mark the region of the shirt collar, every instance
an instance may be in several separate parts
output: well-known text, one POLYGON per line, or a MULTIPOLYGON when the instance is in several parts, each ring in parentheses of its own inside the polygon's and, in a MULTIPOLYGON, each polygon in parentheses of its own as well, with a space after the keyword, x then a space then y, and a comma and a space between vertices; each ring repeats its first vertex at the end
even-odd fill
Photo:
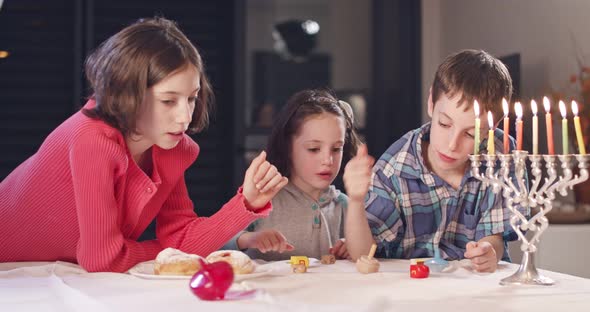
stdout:
MULTIPOLYGON (((430 142, 430 136, 431 122, 429 122, 409 133, 409 136, 407 142, 396 155, 396 158, 393 165, 395 174, 403 178, 408 179, 420 180, 426 185, 430 187, 435 187, 444 185, 446 183, 439 176, 435 174, 427 167, 423 157, 422 148, 423 147, 422 142, 430 142)), ((471 171, 471 167, 467 166, 465 174, 462 180, 461 185, 465 183, 467 179, 474 179, 471 171)))
POLYGON ((334 185, 331 185, 321 193, 318 201, 315 200, 308 195, 299 188, 293 183, 289 182, 283 189, 288 192, 292 194, 297 198, 304 198, 308 200, 318 204, 321 208, 327 205, 335 198, 340 194, 340 191, 336 189, 334 185))

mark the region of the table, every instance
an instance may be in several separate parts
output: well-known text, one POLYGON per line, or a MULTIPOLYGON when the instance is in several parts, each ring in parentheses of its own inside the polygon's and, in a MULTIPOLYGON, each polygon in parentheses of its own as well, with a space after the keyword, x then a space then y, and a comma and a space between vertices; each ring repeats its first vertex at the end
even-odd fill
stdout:
POLYGON ((431 274, 428 279, 410 279, 409 274, 409 260, 380 260, 382 269, 378 273, 366 275, 357 273, 353 262, 341 259, 332 265, 324 265, 312 258, 308 273, 293 274, 287 261, 259 262, 256 276, 234 283, 230 291, 257 290, 247 299, 211 302, 201 301, 190 292, 187 280, 153 280, 140 278, 129 274, 109 273, 88 273, 76 265, 63 262, 35 263, 0 263, 0 311, 9 311, 216 311, 381 311, 518 311, 590 311, 590 279, 541 270, 546 275, 556 280, 557 284, 553 286, 500 286, 498 281, 516 271, 517 265, 501 262, 497 271, 491 274, 481 274, 472 271, 468 260, 453 261, 451 272, 431 274))

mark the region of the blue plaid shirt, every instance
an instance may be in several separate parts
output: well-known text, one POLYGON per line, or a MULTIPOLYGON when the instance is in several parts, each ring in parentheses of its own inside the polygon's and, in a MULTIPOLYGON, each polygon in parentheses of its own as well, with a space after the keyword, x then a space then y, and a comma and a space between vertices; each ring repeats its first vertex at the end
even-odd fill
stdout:
MULTIPOLYGON (((377 257, 388 258, 417 258, 434 256, 434 250, 438 245, 442 257, 446 259, 463 259, 466 245, 470 241, 477 241, 484 237, 496 234, 502 234, 505 244, 504 260, 510 261, 507 250, 507 241, 516 240, 517 236, 510 225, 509 221, 512 214, 508 208, 504 207, 501 193, 495 194, 472 175, 469 164, 457 190, 426 167, 422 155, 422 141, 429 141, 430 123, 408 133, 389 147, 373 167, 372 181, 365 203, 367 216, 374 239, 378 242, 377 257)), ((495 129, 495 147, 498 152, 503 152, 503 130, 495 129)), ((487 139, 480 143, 484 152, 487 145, 487 139)), ((511 151, 514 147, 514 141, 511 137, 511 151)), ((519 208, 527 217, 528 212, 519 208)))

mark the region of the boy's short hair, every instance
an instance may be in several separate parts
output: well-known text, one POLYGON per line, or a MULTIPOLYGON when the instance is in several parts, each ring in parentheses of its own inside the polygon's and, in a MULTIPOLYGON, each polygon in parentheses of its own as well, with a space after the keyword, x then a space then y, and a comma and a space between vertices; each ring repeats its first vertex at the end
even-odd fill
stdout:
POLYGON ((491 111, 497 118, 503 115, 501 102, 504 97, 509 103, 512 93, 512 80, 507 68, 501 61, 484 51, 480 50, 463 50, 447 57, 439 66, 436 72, 432 86, 432 100, 434 104, 442 94, 446 94, 450 98, 459 93, 463 94, 459 105, 465 105, 465 110, 471 108, 474 100, 478 101, 482 112, 491 111))
POLYGON ((199 132, 208 125, 210 111, 212 107, 213 93, 200 55, 196 48, 178 28, 174 22, 161 17, 155 18, 141 19, 120 31, 102 43, 87 59, 85 65, 86 77, 93 92, 91 96, 96 102, 96 106, 91 109, 84 109, 83 113, 92 118, 100 119, 127 135, 136 132, 136 121, 147 89, 153 86, 171 74, 184 69, 191 65, 195 67, 200 77, 200 88, 191 122, 188 128, 190 132, 199 132))

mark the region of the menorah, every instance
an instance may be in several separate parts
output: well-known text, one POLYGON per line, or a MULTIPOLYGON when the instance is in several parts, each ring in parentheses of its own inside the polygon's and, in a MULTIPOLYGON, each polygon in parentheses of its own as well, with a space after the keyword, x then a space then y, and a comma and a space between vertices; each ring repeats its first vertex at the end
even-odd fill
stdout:
POLYGON ((537 250, 537 245, 543 232, 548 228, 549 222, 545 215, 552 210, 555 192, 559 192, 563 196, 567 195, 567 191, 575 185, 588 179, 588 166, 590 155, 528 155, 528 151, 516 150, 511 154, 488 154, 470 155, 473 176, 484 183, 484 187, 492 187, 492 192, 497 193, 501 190, 507 206, 511 212, 510 223, 522 243, 521 248, 523 255, 521 265, 514 274, 500 281, 500 285, 553 285, 555 281, 538 273, 534 261, 534 255, 537 250), (516 208, 520 206, 532 212, 532 208, 537 208, 538 212, 529 219, 516 208), (529 189, 526 177, 527 167, 527 160, 530 165, 531 181, 529 189), (574 174, 572 170, 573 158, 578 162, 579 174, 574 174), (524 234, 527 230, 535 234, 528 240, 524 234), (485 161, 485 172, 480 174, 481 161, 485 161), (546 176, 543 180, 543 160, 545 165, 546 176), (557 161, 559 161, 561 173, 557 172, 557 161), (514 174, 510 173, 512 164, 514 169, 514 174))

